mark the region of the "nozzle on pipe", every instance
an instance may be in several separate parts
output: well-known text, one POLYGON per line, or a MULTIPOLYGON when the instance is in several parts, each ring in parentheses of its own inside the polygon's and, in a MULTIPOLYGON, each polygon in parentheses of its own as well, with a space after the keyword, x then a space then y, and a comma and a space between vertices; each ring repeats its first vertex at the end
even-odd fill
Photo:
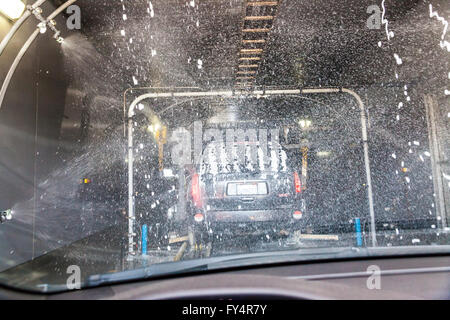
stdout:
POLYGON ((47 31, 47 27, 45 22, 42 22, 37 25, 37 26, 41 34, 43 34, 47 31))
POLYGON ((60 35, 61 33, 56 27, 57 22, 53 19, 46 20, 42 15, 43 10, 39 7, 33 8, 30 6, 28 6, 28 10, 31 10, 32 14, 36 17, 36 19, 40 21, 38 25, 37 26, 41 34, 47 33, 46 32, 49 27, 54 33, 53 37, 57 42, 61 44, 64 42, 64 37, 63 39, 60 35))
POLYGON ((12 219, 12 210, 10 209, 3 211, 0 212, 0 223, 2 223, 3 225, 3 223, 12 219))

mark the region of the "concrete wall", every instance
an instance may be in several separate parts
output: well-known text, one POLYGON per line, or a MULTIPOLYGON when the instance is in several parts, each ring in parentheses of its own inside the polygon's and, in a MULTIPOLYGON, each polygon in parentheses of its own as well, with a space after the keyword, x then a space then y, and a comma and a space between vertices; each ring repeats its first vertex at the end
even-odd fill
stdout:
MULTIPOLYGON (((46 250, 45 246, 35 239, 33 235, 36 220, 37 204, 35 196, 38 191, 35 187, 58 163, 59 159, 58 154, 60 130, 64 112, 67 82, 64 77, 62 56, 59 44, 51 38, 51 33, 39 36, 36 42, 29 49, 17 69, 9 87, 0 112, 0 209, 13 208, 17 203, 34 199, 19 223, 4 224, 0 228, 0 257, 0 270, 4 268, 30 259, 38 253, 46 250), (11 260, 3 258, 10 256, 11 260)), ((22 27, 10 43, 0 58, 0 80, 3 80, 16 55, 37 24, 32 16, 22 27)), ((3 38, 12 26, 12 22, 0 15, 0 38, 3 38)), ((53 8, 48 4, 43 7, 44 12, 50 12, 53 8)))

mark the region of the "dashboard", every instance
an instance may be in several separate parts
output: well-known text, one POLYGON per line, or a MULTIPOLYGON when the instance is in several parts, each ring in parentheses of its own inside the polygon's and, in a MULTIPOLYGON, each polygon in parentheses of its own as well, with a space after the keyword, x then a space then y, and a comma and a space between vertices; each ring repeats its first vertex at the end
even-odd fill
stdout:
POLYGON ((324 299, 367 300, 379 299, 383 300, 408 299, 450 299, 450 258, 446 255, 427 256, 363 259, 321 262, 303 262, 252 267, 243 267, 222 271, 218 270, 208 271, 197 274, 173 276, 162 279, 116 284, 56 294, 41 295, 17 292, 2 288, 0 290, 0 299, 83 299, 94 300, 98 299, 115 300, 131 299, 142 300, 181 300, 185 299, 220 300, 320 300, 324 299))

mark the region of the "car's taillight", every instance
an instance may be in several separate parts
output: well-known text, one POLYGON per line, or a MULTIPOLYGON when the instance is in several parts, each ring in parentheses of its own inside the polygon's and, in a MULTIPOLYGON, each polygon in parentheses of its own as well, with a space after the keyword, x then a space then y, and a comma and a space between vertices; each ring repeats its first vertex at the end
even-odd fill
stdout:
POLYGON ((293 214, 293 218, 296 220, 298 220, 302 218, 302 212, 300 211, 295 211, 293 214))
POLYGON ((202 222, 204 219, 204 215, 202 213, 198 213, 194 216, 194 220, 197 222, 202 222))
POLYGON ((192 177, 191 193, 194 204, 197 207, 201 207, 201 191, 200 187, 199 178, 198 174, 194 174, 192 177))
POLYGON ((297 172, 294 172, 294 179, 295 189, 296 193, 300 193, 302 192, 301 183, 299 176, 297 172))

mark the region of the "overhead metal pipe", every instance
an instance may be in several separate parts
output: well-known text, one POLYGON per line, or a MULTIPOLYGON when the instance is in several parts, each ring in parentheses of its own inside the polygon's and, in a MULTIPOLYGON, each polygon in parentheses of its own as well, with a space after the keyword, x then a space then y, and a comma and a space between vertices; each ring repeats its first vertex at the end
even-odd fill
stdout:
POLYGON ((16 70, 18 65, 27 51, 38 35, 40 30, 36 29, 28 39, 23 46, 16 57, 9 70, 5 78, 0 91, 0 109, 1 109, 3 101, 11 80, 16 70))
POLYGON ((14 24, 7 34, 3 39, 0 44, 0 56, 1 56, 4 50, 14 35, 25 21, 31 16, 33 10, 34 10, 42 5, 46 0, 38 0, 32 5, 27 7, 26 11, 23 14, 14 24))
MULTIPOLYGON (((269 90, 255 90, 244 94, 249 95, 259 96, 276 95, 320 94, 337 93, 345 93, 351 95, 356 101, 360 109, 360 114, 366 176, 367 190, 369 202, 370 226, 370 231, 372 246, 377 246, 373 193, 370 165, 367 128, 367 120, 365 107, 363 102, 359 95, 353 90, 345 88, 306 88, 304 89, 291 89, 269 90)), ((144 94, 136 98, 130 105, 128 109, 128 218, 129 224, 128 229, 129 239, 129 251, 128 260, 133 260, 134 253, 134 223, 135 219, 134 202, 133 151, 133 119, 135 107, 142 101, 149 98, 192 97, 211 97, 215 96, 232 97, 238 94, 234 91, 211 91, 209 92, 173 92, 151 93, 144 94)))
MULTIPOLYGON (((2 85, 0 92, 0 109, 1 109, 6 92, 9 86, 11 80, 21 60, 31 45, 39 34, 39 29, 36 29, 31 35, 25 43, 16 57, 9 70, 2 85)), ((69 6, 78 0, 70 0, 65 3, 59 7, 52 13, 48 16, 46 20, 47 22, 53 19, 69 6)))
POLYGON ((48 16, 47 21, 54 19, 57 16, 68 7, 77 1, 78 0, 68 0, 67 2, 63 4, 54 11, 48 16))

